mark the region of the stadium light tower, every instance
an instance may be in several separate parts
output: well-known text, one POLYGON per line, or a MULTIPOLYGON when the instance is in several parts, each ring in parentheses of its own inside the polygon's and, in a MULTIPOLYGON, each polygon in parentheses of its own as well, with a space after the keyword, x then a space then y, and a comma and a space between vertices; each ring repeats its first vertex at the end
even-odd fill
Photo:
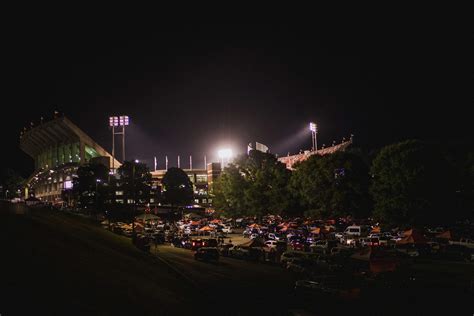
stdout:
POLYGON ((313 122, 311 122, 310 125, 310 129, 312 136, 312 151, 316 151, 317 149, 317 124, 313 122))
POLYGON ((219 150, 218 151, 218 156, 221 161, 221 169, 223 169, 225 164, 229 163, 233 155, 233 153, 231 149, 221 149, 219 150))
POLYGON ((112 165, 112 169, 115 173, 115 168, 114 164, 115 160, 115 135, 122 135, 122 160, 125 161, 125 126, 129 126, 129 117, 124 115, 122 116, 113 116, 109 117, 109 125, 112 129, 112 154, 113 160, 112 165), (119 128, 119 131, 115 131, 116 128, 119 128))

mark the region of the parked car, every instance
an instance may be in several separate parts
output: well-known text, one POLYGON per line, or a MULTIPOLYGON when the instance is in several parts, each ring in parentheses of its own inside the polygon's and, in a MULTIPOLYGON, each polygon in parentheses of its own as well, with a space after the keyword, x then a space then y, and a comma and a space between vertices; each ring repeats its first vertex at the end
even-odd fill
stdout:
POLYGON ((254 239, 259 237, 260 236, 256 233, 252 233, 250 236, 250 239, 254 239))
POLYGON ((216 247, 202 247, 197 250, 194 255, 195 260, 212 261, 218 261, 219 259, 219 253, 216 247))
POLYGON ((192 250, 196 250, 204 246, 204 241, 201 239, 192 239, 194 240, 190 240, 191 247, 189 248, 192 250))
POLYGON ((361 246, 365 247, 372 246, 379 246, 380 242, 379 238, 373 237, 369 238, 362 238, 359 240, 361 244, 361 246))
POLYGON ((228 234, 234 233, 233 232, 233 231, 231 227, 229 226, 223 226, 222 228, 222 232, 228 234))
POLYGON ((306 245, 304 242, 298 241, 296 240, 290 243, 292 249, 296 251, 305 251, 306 245))
POLYGON ((367 236, 369 232, 369 228, 367 226, 353 225, 354 226, 349 226, 345 229, 344 233, 345 235, 356 236, 367 236))
POLYGON ((383 236, 379 238, 379 245, 382 246, 394 246, 396 243, 396 241, 392 239, 394 238, 392 237, 387 236, 383 236))
POLYGON ((270 239, 280 241, 285 241, 287 240, 287 236, 283 234, 273 233, 269 233, 268 235, 268 239, 270 239))
POLYGON ((265 246, 267 247, 276 249, 277 245, 277 241, 275 240, 269 240, 265 242, 265 246))
POLYGON ((217 247, 218 245, 217 239, 211 238, 209 239, 204 239, 203 242, 202 247, 217 247))
POLYGON ((470 248, 474 248, 474 240, 473 240, 466 238, 461 238, 458 240, 454 241, 450 241, 448 242, 452 245, 457 245, 464 246, 470 248))

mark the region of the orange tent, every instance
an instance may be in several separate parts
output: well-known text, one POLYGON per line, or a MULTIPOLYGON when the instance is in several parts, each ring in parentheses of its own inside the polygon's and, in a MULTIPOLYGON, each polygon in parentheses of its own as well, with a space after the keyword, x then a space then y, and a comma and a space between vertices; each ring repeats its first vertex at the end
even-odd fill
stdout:
POLYGON ((217 219, 215 219, 210 222, 211 223, 216 224, 221 222, 221 220, 217 219))
POLYGON ((211 231, 214 229, 209 226, 205 226, 201 228, 198 230, 203 231, 211 231))
POLYGON ((256 224, 258 223, 254 223, 248 226, 251 228, 260 228, 260 225, 256 224))
POLYGON ((372 228, 371 233, 381 233, 381 228, 378 226, 376 226, 372 228))
POLYGON ((321 228, 317 227, 318 228, 314 228, 311 232, 313 234, 320 234, 321 230, 321 228))
POLYGON ((197 226, 201 223, 198 221, 191 221, 190 225, 193 226, 197 226))
POLYGON ((397 242, 397 244, 426 244, 427 240, 420 231, 412 229, 411 229, 404 232, 404 238, 397 242))

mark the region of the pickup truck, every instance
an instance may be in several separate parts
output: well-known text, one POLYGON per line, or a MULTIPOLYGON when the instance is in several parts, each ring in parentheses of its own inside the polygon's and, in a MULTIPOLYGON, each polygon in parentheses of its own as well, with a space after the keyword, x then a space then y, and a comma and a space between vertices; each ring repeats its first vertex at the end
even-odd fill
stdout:
POLYGON ((470 248, 474 248, 474 240, 469 239, 465 238, 461 238, 457 241, 449 241, 450 244, 455 245, 459 245, 464 246, 470 248))

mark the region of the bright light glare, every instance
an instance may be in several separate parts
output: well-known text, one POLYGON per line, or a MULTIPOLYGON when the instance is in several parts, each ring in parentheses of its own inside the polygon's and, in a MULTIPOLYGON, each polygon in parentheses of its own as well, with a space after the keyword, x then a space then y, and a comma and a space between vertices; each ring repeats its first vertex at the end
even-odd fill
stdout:
POLYGON ((231 149, 222 149, 218 150, 218 157, 221 159, 230 159, 233 155, 233 153, 231 149))
POLYGON ((137 159, 134 160, 135 163, 139 163, 139 160, 137 159))
POLYGON ((109 117, 109 126, 128 126, 129 124, 129 117, 127 116, 119 116, 121 117, 115 116, 111 116, 113 117, 109 117))
POLYGON ((312 122, 310 124, 310 131, 315 132, 317 131, 317 127, 316 123, 312 122))

